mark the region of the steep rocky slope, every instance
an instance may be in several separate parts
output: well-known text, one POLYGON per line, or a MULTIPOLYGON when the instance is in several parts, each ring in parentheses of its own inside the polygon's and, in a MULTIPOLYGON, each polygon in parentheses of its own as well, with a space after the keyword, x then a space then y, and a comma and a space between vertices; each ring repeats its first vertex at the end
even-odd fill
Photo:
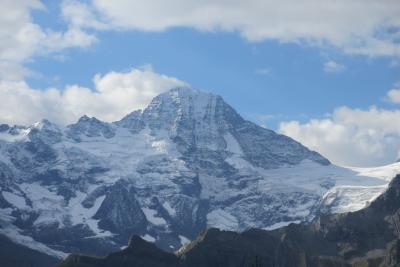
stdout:
POLYGON ((122 267, 134 266, 139 267, 145 266, 196 267, 231 267, 248 266, 293 267, 383 267, 400 266, 400 174, 391 183, 387 191, 370 204, 367 208, 356 212, 323 216, 311 224, 294 224, 272 231, 252 229, 243 233, 238 233, 213 229, 208 230, 203 233, 195 240, 175 254, 166 253, 136 236, 134 236, 126 249, 103 258, 93 258, 75 255, 71 255, 56 267, 101 267, 105 266, 122 267))
POLYGON ((262 228, 273 228, 293 222, 308 220, 321 213, 359 209, 385 189, 389 179, 386 173, 399 169, 400 163, 393 165, 382 173, 371 173, 335 166, 319 154, 308 149, 292 139, 245 120, 218 96, 189 88, 176 88, 154 98, 145 110, 133 112, 117 122, 108 123, 84 116, 76 123, 65 127, 56 125, 46 120, 28 127, 0 125, 0 235, 4 235, 16 242, 50 255, 61 258, 72 252, 80 252, 99 255, 118 250, 128 242, 129 235, 136 234, 166 250, 173 251, 194 238, 203 230, 212 227, 236 231, 242 231, 253 227, 262 228))

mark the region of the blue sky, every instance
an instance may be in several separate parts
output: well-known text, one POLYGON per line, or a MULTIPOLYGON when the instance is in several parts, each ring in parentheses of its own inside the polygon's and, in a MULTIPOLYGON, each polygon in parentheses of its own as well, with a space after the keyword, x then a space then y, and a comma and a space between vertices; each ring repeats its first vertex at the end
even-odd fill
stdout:
MULTIPOLYGON (((227 4, 223 1, 203 2, 173 0, 167 7, 162 1, 109 1, 101 0, 83 1, 68 0, 64 1, 33 1, 31 5, 23 1, 16 1, 3 10, 19 10, 15 16, 0 22, 0 26, 9 29, 9 36, 3 36, 5 44, 0 49, 0 79, 3 83, 3 97, 11 99, 10 103, 27 103, 24 112, 19 116, 0 109, 0 120, 9 123, 27 123, 55 113, 74 112, 68 119, 54 117, 57 123, 69 122, 84 113, 105 119, 122 115, 122 111, 114 112, 112 105, 108 113, 117 115, 108 117, 98 112, 99 107, 88 108, 92 104, 82 102, 79 96, 98 90, 102 86, 94 82, 95 75, 100 75, 99 80, 105 81, 110 73, 129 79, 132 70, 149 70, 156 79, 149 81, 160 87, 147 89, 155 94, 176 83, 173 79, 186 82, 194 87, 219 94, 246 118, 290 136, 343 164, 360 165, 374 165, 390 163, 400 155, 400 130, 378 123, 388 120, 385 116, 397 119, 400 90, 400 21, 400 9, 396 1, 382 1, 379 6, 383 14, 375 13, 376 3, 371 2, 371 8, 365 7, 368 3, 338 1, 333 6, 324 1, 284 1, 280 4, 269 1, 255 1, 227 4), (77 88, 74 94, 78 100, 62 95, 72 87, 77 88), (346 153, 350 143, 358 153, 346 153), (16 96, 9 93, 26 88, 16 96), (28 25, 31 30, 30 35, 23 31, 28 25), (69 107, 59 110, 60 102, 69 107), (366 154, 361 160, 350 160, 366 154), (49 97, 53 89, 58 95, 49 97), (355 136, 361 136, 356 140, 347 142, 355 136), (332 129, 339 131, 330 137, 332 129), (364 117, 374 119, 367 122, 364 117), (348 154, 344 161, 342 154, 348 154)), ((145 105, 149 98, 139 98, 132 102, 132 110, 145 105)), ((133 88, 138 92, 144 88, 133 88)))
MULTIPOLYGON (((195 87, 220 94, 245 117, 277 130, 280 120, 297 120, 304 121, 313 117, 322 117, 331 112, 335 107, 344 105, 356 108, 367 108, 372 105, 393 108, 387 101, 382 101, 386 93, 400 78, 400 66, 393 66, 393 57, 374 57, 362 55, 350 55, 334 48, 318 48, 305 44, 285 43, 275 40, 251 42, 245 39, 237 32, 202 32, 189 28, 179 27, 160 32, 128 31, 105 31, 97 34, 98 42, 86 49, 69 49, 60 55, 54 55, 37 57, 27 64, 31 69, 41 74, 28 79, 30 85, 36 88, 43 88, 55 86, 61 88, 69 84, 78 84, 92 88, 92 77, 98 73, 104 74, 110 71, 126 71, 133 68, 149 65, 157 72, 182 79, 195 87), (324 72, 324 63, 332 61, 344 66, 343 70, 336 72, 324 72)), ((33 20, 42 26, 62 31, 66 26, 60 18, 60 7, 55 1, 44 1, 48 11, 36 11, 33 15, 33 20)))
MULTIPOLYGON (((301 120, 311 117, 320 117, 332 111, 335 107, 343 105, 359 108, 366 108, 372 105, 392 107, 392 105, 382 100, 386 93, 400 77, 400 68, 390 66, 391 58, 371 58, 363 56, 346 55, 336 51, 323 51, 319 49, 293 44, 281 44, 276 41, 267 41, 254 44, 248 42, 235 33, 203 33, 188 29, 173 29, 162 33, 130 32, 106 32, 98 35, 99 41, 91 48, 82 50, 72 49, 66 52, 62 61, 49 57, 41 57, 28 64, 31 69, 40 72, 41 76, 28 79, 33 87, 42 88, 52 86, 63 87, 68 84, 79 84, 92 88, 92 77, 97 73, 106 73, 110 71, 123 71, 149 64, 158 72, 183 80, 196 87, 219 94, 223 97, 243 115, 256 120, 265 115, 276 116, 278 120, 300 119, 301 120), (338 73, 328 73, 324 71, 324 63, 333 60, 345 66, 344 70, 338 73)), ((276 128, 278 121, 274 120, 268 121, 270 127, 276 128)))

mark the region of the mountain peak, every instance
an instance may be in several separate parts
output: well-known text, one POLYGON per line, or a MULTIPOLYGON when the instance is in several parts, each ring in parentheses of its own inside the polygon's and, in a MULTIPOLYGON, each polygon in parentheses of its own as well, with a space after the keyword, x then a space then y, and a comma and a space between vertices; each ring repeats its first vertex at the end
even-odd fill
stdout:
POLYGON ((194 87, 188 86, 178 86, 180 87, 175 87, 165 92, 160 94, 160 95, 177 94, 182 95, 180 96, 185 96, 206 95, 212 95, 216 96, 216 94, 199 89, 194 87))
POLYGON ((214 94, 189 86, 179 86, 181 87, 176 87, 169 90, 164 93, 163 93, 160 95, 165 94, 177 93, 183 95, 196 95, 203 94, 214 95, 214 94))
POLYGON ((90 117, 86 115, 84 115, 80 117, 77 123, 101 123, 101 121, 94 117, 90 117))
POLYGON ((77 123, 69 125, 67 127, 69 131, 69 136, 76 140, 80 140, 80 135, 84 135, 88 137, 97 137, 102 136, 106 138, 110 138, 114 136, 115 132, 112 124, 105 122, 101 121, 94 117, 88 117, 86 114, 79 119, 77 123))
POLYGON ((143 110, 134 111, 115 123, 120 126, 127 128, 135 132, 142 129, 146 125, 153 129, 162 129, 175 131, 178 126, 177 125, 182 120, 187 120, 201 122, 205 117, 207 113, 213 113, 218 101, 223 101, 221 97, 217 95, 187 86, 183 87, 177 87, 160 94, 153 98, 149 105, 143 110))
POLYGON ((192 150, 191 155, 195 158, 194 150, 226 151, 238 153, 254 165, 268 169, 278 167, 285 164, 294 165, 299 163, 306 158, 324 165, 330 165, 329 161, 317 153, 309 150, 289 137, 278 134, 271 130, 266 129, 244 119, 228 104, 220 96, 190 87, 177 87, 155 97, 144 110, 131 113, 120 121, 115 124, 128 129, 134 134, 147 127, 153 134, 167 133, 171 140, 178 144, 180 151, 184 154, 192 150))
POLYGON ((151 243, 146 241, 138 235, 132 235, 130 239, 129 240, 128 247, 129 247, 133 248, 137 246, 140 247, 141 247, 147 244, 151 244, 154 245, 151 243))
POLYGON ((154 98, 144 112, 146 113, 165 111, 172 111, 176 112, 176 115, 189 115, 190 112, 193 115, 204 115, 205 109, 211 105, 211 107, 215 107, 215 103, 217 99, 223 100, 222 98, 214 94, 206 92, 190 87, 177 87, 159 95, 154 98))

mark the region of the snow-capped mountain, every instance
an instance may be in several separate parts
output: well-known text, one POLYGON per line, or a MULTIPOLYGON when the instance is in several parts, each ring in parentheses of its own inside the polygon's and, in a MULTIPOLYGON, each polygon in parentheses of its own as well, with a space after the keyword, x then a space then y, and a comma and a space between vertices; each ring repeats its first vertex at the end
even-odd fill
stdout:
POLYGON ((169 253, 144 240, 140 236, 134 235, 126 248, 102 258, 72 254, 63 261, 59 263, 54 267, 100 267, 104 266, 123 267, 133 266, 138 267, 194 267, 228 267, 251 266, 287 267, 398 267, 400 263, 399 251, 400 247, 398 226, 400 222, 399 214, 400 210, 400 175, 396 175, 390 183, 387 190, 364 209, 354 212, 321 216, 312 223, 293 224, 271 231, 252 229, 240 233, 212 228, 204 231, 193 241, 184 246, 176 253, 169 253))
POLYGON ((400 170, 400 163, 378 169, 352 169, 333 165, 327 159, 290 138, 276 133, 245 120, 219 96, 189 88, 176 88, 154 98, 145 110, 133 112, 117 122, 108 123, 84 116, 76 123, 65 127, 58 126, 46 120, 28 127, 0 125, 0 233, 15 241, 53 256, 61 257, 71 252, 104 254, 125 245, 132 234, 137 234, 167 250, 175 250, 206 228, 211 227, 240 231, 254 227, 270 229, 293 222, 307 220, 320 213, 350 211, 359 209, 383 192, 394 173, 400 170))

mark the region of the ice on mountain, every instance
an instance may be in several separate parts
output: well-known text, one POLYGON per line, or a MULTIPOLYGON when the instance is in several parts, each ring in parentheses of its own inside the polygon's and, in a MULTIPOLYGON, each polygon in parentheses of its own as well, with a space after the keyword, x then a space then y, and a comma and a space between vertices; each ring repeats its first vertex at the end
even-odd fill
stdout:
POLYGON ((2 192, 1 192, 6 201, 11 204, 15 207, 19 209, 25 209, 28 207, 27 205, 24 197, 10 192, 4 191, 2 192))
POLYGON ((169 202, 166 201, 162 203, 162 207, 163 206, 170 216, 174 217, 176 214, 176 210, 171 206, 169 202))
POLYGON ((229 213, 221 209, 211 211, 208 215, 207 213, 207 224, 209 227, 213 227, 225 230, 232 230, 234 231, 239 229, 239 226, 237 218, 229 213))
POLYGON ((142 236, 143 239, 149 242, 155 242, 156 240, 154 237, 148 234, 146 234, 142 236))
POLYGON ((298 224, 302 222, 299 220, 295 220, 297 221, 289 221, 279 222, 263 228, 265 230, 274 230, 285 226, 289 226, 288 225, 293 223, 294 224, 298 224))
POLYGON ((180 242, 181 246, 185 246, 187 244, 191 242, 191 240, 190 240, 186 237, 182 235, 179 235, 180 242))
POLYGON ((158 226, 165 226, 167 223, 164 218, 160 217, 157 212, 157 211, 152 209, 146 208, 142 208, 142 212, 143 211, 145 215, 147 220, 151 223, 158 226))

